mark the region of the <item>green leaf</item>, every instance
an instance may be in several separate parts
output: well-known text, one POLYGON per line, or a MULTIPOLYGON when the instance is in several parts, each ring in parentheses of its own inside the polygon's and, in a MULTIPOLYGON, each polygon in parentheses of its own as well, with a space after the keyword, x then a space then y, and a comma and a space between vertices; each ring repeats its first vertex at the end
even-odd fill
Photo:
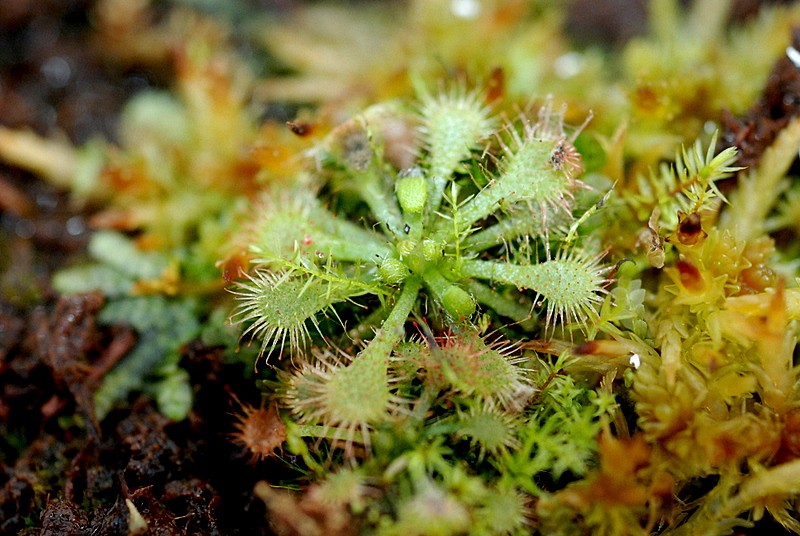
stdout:
POLYGON ((110 266, 98 264, 89 264, 60 270, 53 276, 52 283, 54 289, 63 294, 78 294, 98 290, 102 291, 106 297, 128 295, 133 287, 133 282, 129 276, 110 266))
POLYGON ((193 394, 189 375, 185 370, 178 367, 169 367, 169 370, 161 381, 151 385, 148 390, 153 393, 161 413, 172 420, 179 421, 185 419, 192 407, 193 399, 193 394))
MULTIPOLYGON (((169 300, 162 296, 142 296, 113 301, 106 305, 99 315, 99 321, 104 324, 120 323, 132 326, 141 335, 138 343, 122 361, 106 375, 100 387, 95 393, 95 410, 99 420, 103 418, 115 403, 125 399, 131 392, 142 389, 146 386, 145 378, 164 365, 176 364, 179 359, 181 347, 199 335, 198 306, 196 301, 187 299, 169 300)), ((164 392, 155 396, 165 398, 164 406, 174 415, 179 415, 181 403, 186 404, 186 393, 180 394, 180 387, 175 388, 179 390, 170 401, 164 392)), ((177 380, 172 378, 172 387, 176 385, 177 380)))
POLYGON ((103 264, 114 268, 121 273, 129 276, 134 279, 157 279, 167 267, 169 261, 164 255, 153 252, 145 252, 138 249, 133 241, 120 233, 109 231, 100 231, 93 235, 88 247, 90 255, 103 264))

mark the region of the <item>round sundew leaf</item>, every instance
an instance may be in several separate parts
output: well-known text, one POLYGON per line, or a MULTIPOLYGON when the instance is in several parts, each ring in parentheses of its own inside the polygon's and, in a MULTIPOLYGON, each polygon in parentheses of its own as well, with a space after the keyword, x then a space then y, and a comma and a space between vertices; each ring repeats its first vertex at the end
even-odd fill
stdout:
POLYGON ((336 303, 341 302, 364 292, 363 288, 349 284, 344 280, 325 280, 319 277, 293 272, 278 274, 263 270, 257 270, 253 276, 247 276, 247 280, 239 283, 237 289, 232 291, 240 303, 232 318, 237 323, 252 323, 243 333, 262 340, 260 353, 269 355, 277 348, 281 354, 288 338, 289 348, 294 352, 302 348, 309 334, 307 320, 316 327, 318 322, 316 317, 336 303))
POLYGON ((462 270, 467 276, 513 285, 520 289, 531 289, 546 301, 548 325, 555 320, 564 322, 577 321, 582 324, 591 316, 602 301, 606 282, 605 273, 607 269, 600 266, 598 257, 591 257, 577 252, 537 264, 523 265, 477 260, 468 260, 463 263, 462 270))

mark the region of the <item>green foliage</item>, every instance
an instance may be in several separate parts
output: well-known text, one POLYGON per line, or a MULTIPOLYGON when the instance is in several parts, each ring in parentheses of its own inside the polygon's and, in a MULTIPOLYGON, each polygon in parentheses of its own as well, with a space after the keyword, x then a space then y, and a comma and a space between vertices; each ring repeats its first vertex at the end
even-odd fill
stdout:
POLYGON ((532 494, 544 493, 537 481, 537 476, 548 475, 557 480, 566 472, 578 477, 585 475, 597 452, 597 437, 601 429, 601 417, 608 417, 614 413, 615 406, 605 407, 595 403, 597 394, 585 385, 577 385, 571 377, 558 374, 544 394, 541 401, 520 431, 520 446, 504 460, 508 475, 512 475, 521 488, 532 494))
POLYGON ((717 136, 715 132, 704 151, 702 141, 697 140, 689 152, 684 148, 676 154, 673 164, 661 163, 658 175, 652 174, 648 177, 639 176, 636 187, 632 189, 636 193, 627 197, 633 209, 643 221, 649 218, 657 206, 659 213, 666 216, 663 220, 655 219, 652 223, 661 226, 665 232, 673 232, 677 226, 677 216, 680 211, 688 214, 705 212, 715 209, 714 203, 719 200, 726 201, 716 185, 717 182, 730 176, 743 168, 732 166, 738 157, 736 147, 730 147, 716 154, 717 136))
POLYGON ((94 262, 62 270, 53 279, 53 286, 62 293, 78 293, 101 289, 108 299, 99 316, 100 323, 107 325, 118 324, 131 326, 138 334, 140 339, 129 354, 103 378, 103 382, 95 393, 95 412, 101 420, 114 405, 125 401, 132 392, 143 391, 151 393, 157 401, 162 412, 169 417, 179 421, 185 418, 192 406, 192 395, 187 373, 178 367, 182 347, 200 334, 200 300, 195 297, 169 297, 161 294, 137 295, 148 288, 166 290, 171 286, 171 264, 164 253, 139 251, 131 240, 117 232, 97 232, 90 241, 89 252, 94 262))
MULTIPOLYGON (((779 285, 777 251, 763 230, 794 228, 795 194, 782 182, 794 138, 787 138, 739 188, 730 181, 739 171, 736 148, 721 148, 708 123, 733 77, 714 78, 729 62, 712 65, 714 52, 743 46, 724 39, 725 6, 701 1, 685 16, 670 1, 655 1, 652 33, 628 45, 621 63, 629 116, 611 98, 597 106, 598 129, 582 133, 564 131, 564 112, 545 99, 536 118, 500 119, 476 91, 459 86, 423 94, 420 104, 405 106, 397 101, 377 105, 336 128, 314 152, 316 197, 295 192, 291 204, 272 191, 248 238, 254 266, 251 272, 291 273, 300 281, 319 272, 333 273, 365 290, 351 302, 330 292, 328 301, 297 316, 296 321, 320 327, 311 344, 335 343, 342 352, 292 352, 299 371, 287 373, 273 395, 285 406, 293 435, 288 444, 326 481, 325 461, 357 467, 359 485, 377 477, 383 485, 375 501, 350 498, 350 511, 377 533, 390 534, 525 533, 538 530, 556 533, 647 534, 665 527, 721 534, 747 522, 740 516, 768 493, 758 472, 768 469, 783 478, 795 469, 775 455, 782 428, 796 405, 792 359, 797 309, 794 291, 779 285), (319 322, 319 312, 331 310, 350 331, 319 322), (413 314, 421 340, 408 340, 403 324, 413 314), (590 175, 582 175, 582 151, 591 151, 590 175), (583 179, 607 193, 583 194, 583 179), (524 344, 502 343, 504 338, 542 338, 524 344), (699 493, 703 505, 695 511, 685 504, 699 493), (364 346, 354 358, 348 334, 364 346), (555 365, 530 349, 560 356, 555 365), (406 149, 414 158, 397 158, 406 149)), ((767 510, 789 528, 795 526, 783 500, 795 492, 784 479, 767 510)), ((763 20, 751 35, 765 36, 763 20)), ((780 265, 791 281, 795 267, 780 265)), ((730 101, 742 110, 742 94, 730 101)))
POLYGON ((115 300, 106 305, 102 311, 99 320, 106 324, 128 324, 140 334, 137 344, 124 360, 105 376, 102 384, 95 394, 95 411, 101 419, 117 403, 125 400, 130 393, 144 389, 152 391, 162 412, 169 417, 178 420, 184 419, 191 407, 192 399, 187 374, 177 367, 182 346, 198 336, 200 327, 198 320, 198 302, 189 299, 169 300, 162 296, 143 296, 115 300))
POLYGON ((53 285, 60 293, 71 294, 100 290, 108 297, 116 297, 130 295, 137 280, 155 280, 161 277, 168 268, 169 262, 165 255, 155 252, 148 253, 137 250, 133 242, 119 233, 108 231, 95 233, 89 244, 89 253, 95 262, 61 270, 53 277, 53 285))

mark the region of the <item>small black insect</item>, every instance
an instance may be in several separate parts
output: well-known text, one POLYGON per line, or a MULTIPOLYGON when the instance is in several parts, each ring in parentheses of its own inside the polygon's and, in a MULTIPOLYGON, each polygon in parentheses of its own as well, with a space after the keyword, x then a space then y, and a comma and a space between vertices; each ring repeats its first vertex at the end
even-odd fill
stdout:
POLYGON ((565 148, 563 143, 559 143, 555 148, 552 153, 550 159, 552 166, 557 170, 561 170, 568 156, 565 148))

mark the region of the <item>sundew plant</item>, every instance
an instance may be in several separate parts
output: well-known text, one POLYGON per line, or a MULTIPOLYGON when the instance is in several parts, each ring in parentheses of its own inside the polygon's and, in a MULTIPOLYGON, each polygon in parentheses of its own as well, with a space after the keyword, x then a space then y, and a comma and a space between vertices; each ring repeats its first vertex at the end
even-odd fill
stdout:
MULTIPOLYGON (((240 304, 232 318, 245 326, 244 335, 260 340, 261 358, 271 364, 290 357, 291 371, 279 375, 278 401, 289 410, 289 440, 310 466, 320 468, 343 457, 348 471, 359 467, 355 460, 367 458, 364 480, 382 464, 397 473, 387 480, 389 486, 420 488, 407 498, 407 508, 433 509, 430 500, 451 500, 459 512, 457 518, 434 521, 450 532, 473 518, 463 501, 483 512, 474 521, 486 531, 509 510, 508 530, 522 529, 526 523, 524 498, 513 483, 502 484, 473 476, 455 453, 462 443, 488 469, 494 456, 507 456, 521 441, 519 426, 526 428, 527 407, 556 373, 498 333, 483 337, 490 324, 511 325, 525 331, 572 336, 594 323, 609 282, 601 251, 564 243, 567 233, 579 226, 573 215, 582 167, 574 142, 580 131, 565 132, 562 109, 546 98, 532 118, 523 113, 513 121, 497 118, 479 91, 458 86, 423 95, 416 102, 379 105, 336 128, 312 153, 316 170, 304 189, 267 191, 258 204, 258 218, 247 232, 252 269, 232 291, 240 304), (474 497, 462 497, 447 480, 458 476, 472 482, 474 497), (429 460, 407 461, 420 455, 418 441, 434 449, 429 460), (417 333, 405 328, 415 318, 417 333), (303 436, 313 440, 301 449, 303 436), (312 188, 330 192, 315 195, 312 188)), ((569 383, 581 401, 576 419, 586 430, 585 445, 565 457, 554 451, 540 469, 584 471, 599 427, 597 417, 610 409, 592 406, 589 393, 569 383)), ((386 528, 389 533, 416 519, 416 513, 386 528)))
POLYGON ((387 368, 396 345, 404 338, 404 325, 411 314, 459 337, 474 332, 483 311, 490 311, 507 322, 535 326, 541 308, 545 328, 572 322, 584 327, 601 301, 606 281, 599 253, 572 248, 551 252, 549 241, 569 225, 581 159, 563 129, 563 117, 547 101, 533 120, 525 117, 501 127, 477 93, 454 89, 422 98, 415 113, 388 106, 374 108, 335 130, 316 152, 322 176, 352 212, 329 210, 308 190, 268 192, 259 207, 260 217, 251 230, 252 273, 234 291, 240 304, 234 319, 249 324, 246 332, 261 340, 262 357, 274 360, 288 354, 300 360, 309 335, 309 324, 325 339, 318 317, 325 315, 344 325, 336 304, 359 301, 360 295, 376 295, 375 311, 358 315, 350 331, 367 335, 373 328, 377 332, 351 362, 327 356, 321 365, 308 365, 292 382, 294 387, 287 395, 295 412, 323 425, 360 430, 359 439, 369 443, 368 428, 388 417, 394 404, 387 368), (414 161, 413 166, 398 170, 391 156, 414 161), (494 259, 483 253, 494 248, 502 249, 505 259, 494 259), (410 141, 391 139, 396 130, 402 132, 410 141), (499 152, 490 153, 493 141, 499 152))
POLYGON ((321 2, 242 26, 244 2, 222 8, 253 54, 245 61, 222 28, 184 6, 148 36, 173 35, 177 81, 173 90, 139 94, 120 119, 120 143, 96 142, 80 149, 23 132, 0 130, 0 156, 70 190, 76 200, 101 205, 89 251, 93 263, 61 271, 53 283, 62 293, 101 289, 107 301, 98 318, 108 324, 129 322, 140 336, 135 347, 108 373, 93 394, 98 421, 143 391, 175 422, 190 416, 195 392, 180 364, 189 343, 219 348, 227 366, 246 360, 247 377, 232 386, 231 448, 280 471, 253 490, 267 508, 268 524, 281 534, 478 535, 511 534, 718 535, 765 528, 800 533, 800 393, 797 362, 800 193, 796 180, 800 127, 800 6, 767 6, 746 17, 732 1, 648 1, 648 26, 624 43, 574 45, 565 32, 581 2, 411 0, 351 8, 321 2), (292 116, 287 126, 255 111, 279 106, 292 116), (255 383, 262 396, 260 407, 239 400, 255 383))
MULTIPOLYGON (((471 324, 482 305, 512 322, 533 324, 537 300, 546 300, 545 326, 574 322, 584 325, 600 301, 605 282, 599 253, 570 248, 551 254, 550 239, 571 222, 574 193, 579 186, 580 156, 564 133, 561 113, 554 112, 548 101, 535 119, 521 118, 519 128, 511 122, 497 132, 489 110, 476 94, 455 90, 423 99, 416 114, 381 105, 335 130, 315 155, 331 188, 352 199, 342 200, 355 215, 328 210, 309 190, 268 192, 259 208, 261 215, 253 227, 249 250, 257 267, 238 292, 241 322, 253 321, 248 330, 262 340, 262 355, 301 350, 308 335, 307 320, 318 328, 317 316, 337 304, 367 293, 382 297, 382 304, 368 321, 375 323, 390 317, 395 324, 383 325, 380 338, 395 337, 421 296, 425 296, 425 313, 454 327, 471 324), (412 167, 397 169, 387 153, 420 152, 425 153, 412 167), (488 250, 503 246, 505 261, 480 256, 488 250), (394 130, 402 131, 411 141, 391 139, 394 130), (490 138, 496 138, 499 154, 490 154, 490 138)), ((414 159, 414 155, 399 155, 395 158, 414 159)))

